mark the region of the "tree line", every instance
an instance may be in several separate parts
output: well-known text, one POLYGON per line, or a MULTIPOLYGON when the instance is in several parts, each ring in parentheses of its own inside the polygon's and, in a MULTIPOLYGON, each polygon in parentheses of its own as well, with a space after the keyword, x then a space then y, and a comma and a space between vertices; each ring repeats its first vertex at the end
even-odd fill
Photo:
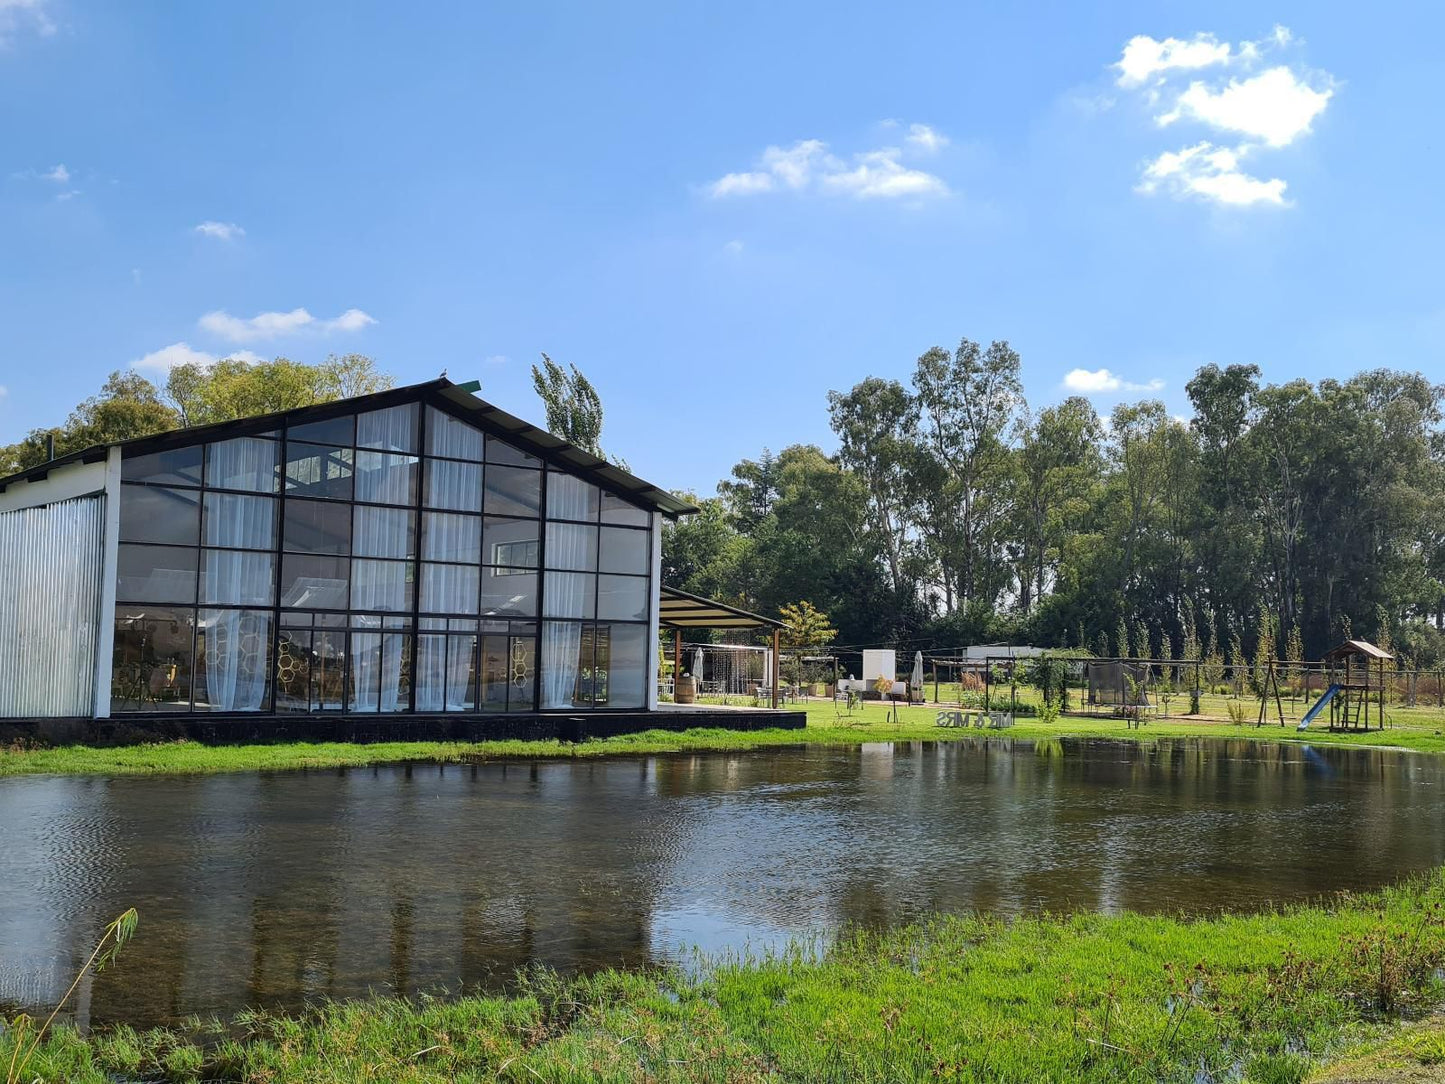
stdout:
POLYGON ((1019 355, 1005 341, 983 345, 964 338, 953 352, 936 347, 919 356, 909 384, 875 376, 827 397, 837 452, 799 444, 738 463, 697 515, 666 529, 663 576, 672 585, 770 612, 801 598, 829 614, 843 643, 942 647, 1001 641, 1087 649, 1099 655, 1251 661, 1262 650, 1312 659, 1348 635, 1370 639, 1425 667, 1445 659, 1438 624, 1445 600, 1445 447, 1441 388, 1419 374, 1380 368, 1341 380, 1266 384, 1257 365, 1205 366, 1186 384, 1191 416, 1174 418, 1157 399, 1119 405, 1105 418, 1082 396, 1034 409, 1022 393, 1019 355))

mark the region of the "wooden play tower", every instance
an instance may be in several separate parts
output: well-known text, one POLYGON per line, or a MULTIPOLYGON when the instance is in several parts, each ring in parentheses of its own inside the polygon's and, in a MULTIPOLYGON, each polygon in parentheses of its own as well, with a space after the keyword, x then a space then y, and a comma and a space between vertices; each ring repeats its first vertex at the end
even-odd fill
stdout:
POLYGON ((1393 662, 1393 655, 1366 641, 1350 639, 1324 654, 1323 662, 1328 672, 1329 687, 1325 695, 1330 711, 1330 730, 1371 730, 1371 701, 1376 703, 1376 729, 1383 729, 1386 717, 1385 710, 1389 664, 1393 662))

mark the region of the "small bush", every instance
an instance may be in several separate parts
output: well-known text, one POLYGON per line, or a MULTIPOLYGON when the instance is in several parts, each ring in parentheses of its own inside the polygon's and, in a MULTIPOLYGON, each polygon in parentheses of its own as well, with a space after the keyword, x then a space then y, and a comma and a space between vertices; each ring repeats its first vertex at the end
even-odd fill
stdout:
POLYGON ((1231 723, 1237 726, 1242 726, 1246 722, 1247 716, 1247 710, 1245 705, 1242 701, 1234 700, 1228 700, 1226 707, 1231 723))

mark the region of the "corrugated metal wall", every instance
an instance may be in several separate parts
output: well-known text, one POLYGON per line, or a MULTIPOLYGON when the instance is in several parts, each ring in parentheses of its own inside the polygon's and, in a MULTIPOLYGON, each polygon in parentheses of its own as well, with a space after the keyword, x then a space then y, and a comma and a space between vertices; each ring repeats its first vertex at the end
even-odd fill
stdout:
POLYGON ((0 513, 0 718, 49 717, 91 717, 93 710, 94 680, 103 566, 104 496, 90 496, 45 506, 0 513))

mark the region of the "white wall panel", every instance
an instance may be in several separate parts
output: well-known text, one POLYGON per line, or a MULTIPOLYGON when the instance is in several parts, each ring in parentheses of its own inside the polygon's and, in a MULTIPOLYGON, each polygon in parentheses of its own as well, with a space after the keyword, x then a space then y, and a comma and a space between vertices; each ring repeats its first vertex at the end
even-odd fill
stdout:
POLYGON ((55 717, 87 717, 92 714, 101 610, 106 500, 103 496, 90 496, 43 506, 0 512, 0 718, 55 717))

